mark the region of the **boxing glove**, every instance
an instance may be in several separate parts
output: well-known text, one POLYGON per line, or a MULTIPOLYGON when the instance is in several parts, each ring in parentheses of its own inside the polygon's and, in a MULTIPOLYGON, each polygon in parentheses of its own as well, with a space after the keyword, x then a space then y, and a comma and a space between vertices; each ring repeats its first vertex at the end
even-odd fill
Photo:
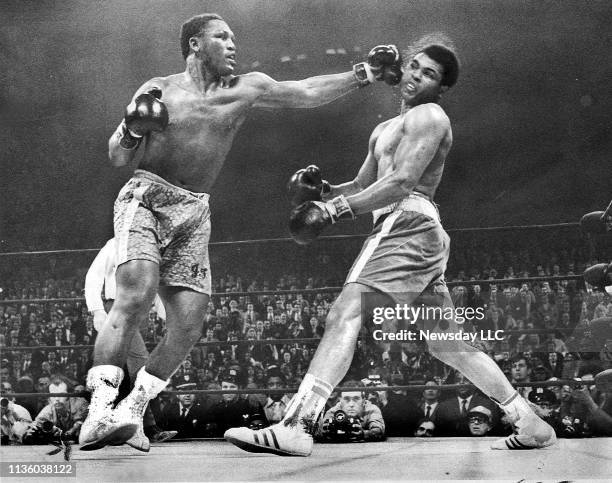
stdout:
POLYGON ((322 195, 331 192, 330 184, 322 178, 320 169, 315 165, 311 165, 306 168, 298 170, 289 180, 287 187, 292 206, 295 207, 307 201, 322 201, 322 195))
POLYGON ((143 136, 153 131, 162 131, 167 127, 169 119, 167 108, 164 103, 160 101, 163 92, 157 88, 153 88, 148 91, 136 97, 126 108, 124 119, 122 125, 122 137, 120 143, 122 147, 129 149, 136 147, 140 142, 143 136))
POLYGON ((367 84, 380 79, 390 85, 395 85, 400 82, 402 75, 401 65, 402 61, 400 53, 395 45, 380 45, 375 47, 369 52, 366 63, 356 64, 353 69, 356 77, 363 84, 367 84))
POLYGON ((289 228, 292 237, 299 245, 306 245, 314 241, 327 226, 334 224, 340 219, 345 218, 355 219, 354 214, 345 197, 341 195, 327 202, 315 201, 308 201, 300 205, 293 210, 290 215, 289 228))

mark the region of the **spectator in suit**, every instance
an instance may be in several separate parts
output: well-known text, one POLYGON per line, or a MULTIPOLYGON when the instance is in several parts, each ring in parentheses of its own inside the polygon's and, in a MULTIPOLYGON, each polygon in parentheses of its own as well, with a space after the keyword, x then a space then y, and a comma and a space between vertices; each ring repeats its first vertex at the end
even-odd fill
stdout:
MULTIPOLYGON (((205 415, 203 409, 197 400, 195 394, 183 394, 177 396, 177 400, 164 406, 162 413, 163 428, 168 431, 173 432, 177 438, 189 438, 200 437, 204 435, 205 415)), ((176 386, 176 390, 183 391, 192 390, 196 388, 196 383, 191 382, 176 386)))
POLYGON ((437 424, 438 420, 438 412, 440 401, 440 391, 437 382, 433 380, 429 380, 424 384, 429 387, 422 391, 422 398, 418 406, 419 414, 419 419, 423 420, 432 421, 437 424))
MULTIPOLYGON (((220 402, 212 406, 206 415, 206 430, 208 436, 217 437, 222 437, 225 431, 231 427, 248 426, 254 429, 265 425, 265 417, 263 407, 257 402, 253 401, 249 402, 238 394, 223 394, 222 399, 220 402)), ((233 366, 220 377, 221 381, 221 388, 224 390, 235 390, 240 388, 243 384, 239 367, 233 366)))
MULTIPOLYGON (((385 422, 387 436, 409 436, 413 435, 418 421, 421 415, 416 403, 413 399, 406 395, 405 391, 401 390, 388 390, 387 397, 383 399, 382 415, 385 422)), ((404 379, 401 372, 393 372, 390 378, 390 385, 403 385, 404 379)))

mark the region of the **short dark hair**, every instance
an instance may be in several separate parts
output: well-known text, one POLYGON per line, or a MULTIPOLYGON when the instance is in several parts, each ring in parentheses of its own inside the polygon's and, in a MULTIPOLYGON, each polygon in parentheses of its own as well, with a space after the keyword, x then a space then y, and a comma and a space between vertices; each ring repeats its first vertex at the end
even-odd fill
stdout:
POLYGON ((452 88, 457 81, 459 75, 460 65, 455 46, 450 38, 442 33, 432 33, 424 36, 406 49, 403 54, 405 62, 409 62, 413 57, 419 53, 424 53, 444 68, 441 84, 452 88))
POLYGON ((223 20, 222 17, 217 14, 211 13, 206 13, 197 15, 187 20, 182 26, 180 39, 183 58, 186 59, 189 54, 189 39, 201 33, 202 31, 211 20, 223 20))

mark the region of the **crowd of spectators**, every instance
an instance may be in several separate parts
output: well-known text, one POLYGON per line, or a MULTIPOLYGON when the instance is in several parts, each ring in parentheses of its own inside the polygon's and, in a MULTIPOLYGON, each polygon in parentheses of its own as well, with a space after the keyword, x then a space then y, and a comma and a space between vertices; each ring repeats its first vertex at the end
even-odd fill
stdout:
MULTIPOLYGON (((580 274, 596 261, 585 244, 557 249, 511 249, 505 246, 488 250, 468 239, 463 248, 453 250, 447 280, 455 282, 451 294, 457 307, 481 308, 484 318, 465 322, 464 331, 502 330, 506 333, 502 341, 477 340, 476 344, 496 361, 509 380, 516 383, 576 378, 575 385, 547 388, 543 396, 530 388, 519 389, 548 417, 554 418, 560 435, 569 437, 605 434, 607 422, 596 425, 592 416, 599 410, 611 415, 612 396, 599 393, 589 381, 598 372, 611 366, 612 353, 591 326, 593 319, 612 316, 612 300, 606 293, 591 289, 581 281, 513 283, 513 278, 580 274), (468 280, 507 279, 505 283, 460 284, 468 280), (526 329, 556 329, 548 332, 520 332, 526 329)), ((249 396, 161 395, 153 407, 159 425, 179 431, 179 437, 220 436, 228 426, 249 424, 262 426, 280 420, 291 394, 267 395, 261 388, 298 387, 317 345, 301 339, 319 339, 324 333, 326 316, 337 293, 333 291, 286 295, 232 295, 244 291, 302 289, 341 285, 349 260, 331 253, 317 252, 303 265, 293 267, 269 260, 272 254, 257 259, 258 265, 272 267, 264 277, 254 267, 242 271, 230 260, 227 272, 213 280, 213 291, 225 295, 213 296, 202 322, 202 344, 195 346, 172 379, 171 390, 245 388, 254 390, 249 396)), ((92 363, 92 345, 96 337, 93 320, 82 300, 39 301, 35 299, 63 298, 78 299, 82 294, 87 262, 59 257, 24 265, 17 259, 1 270, 0 299, 20 299, 20 303, 0 304, 1 379, 3 392, 11 404, 27 410, 32 420, 40 418, 50 401, 39 398, 10 398, 10 392, 49 392, 49 385, 65 384, 68 391, 83 391, 86 373, 92 363), (11 350, 25 345, 33 350, 11 350)), ((386 435, 462 435, 507 434, 509 430, 496 405, 478 393, 442 392, 437 385, 456 381, 459 375, 429 355, 423 342, 379 343, 372 336, 373 325, 365 323, 347 380, 360 381, 367 386, 428 384, 424 391, 403 390, 362 392, 362 406, 377 407, 385 419, 386 435)), ((165 335, 165 324, 153 310, 140 331, 151 348, 165 335)), ((342 407, 340 394, 334 393, 327 408, 342 407)), ((8 417, 3 404, 3 428, 8 417)))

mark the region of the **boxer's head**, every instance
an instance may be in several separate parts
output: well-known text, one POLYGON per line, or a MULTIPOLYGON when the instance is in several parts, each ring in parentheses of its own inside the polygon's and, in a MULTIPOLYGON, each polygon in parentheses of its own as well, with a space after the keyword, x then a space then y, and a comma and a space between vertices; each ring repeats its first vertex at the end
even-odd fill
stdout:
POLYGON ((234 35, 227 23, 218 14, 201 14, 190 19, 181 27, 181 48, 185 60, 193 53, 197 59, 201 59, 206 68, 215 75, 222 77, 232 74, 236 65, 235 58, 235 52, 234 35))
POLYGON ((442 33, 425 35, 403 52, 404 64, 402 68, 403 76, 400 85, 400 91, 405 102, 412 106, 428 102, 438 102, 442 94, 455 85, 458 78, 460 66, 452 41, 442 33))

